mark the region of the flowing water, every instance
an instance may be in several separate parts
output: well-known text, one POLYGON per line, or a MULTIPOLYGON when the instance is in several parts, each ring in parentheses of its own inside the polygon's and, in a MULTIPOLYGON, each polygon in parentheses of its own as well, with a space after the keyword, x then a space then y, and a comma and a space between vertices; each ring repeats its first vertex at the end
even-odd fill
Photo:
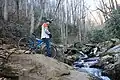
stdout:
POLYGON ((106 76, 103 76, 102 73, 102 69, 95 68, 91 68, 89 67, 99 62, 99 57, 94 57, 96 58, 90 58, 76 61, 75 63, 74 61, 74 68, 79 71, 81 72, 85 72, 93 76, 98 78, 98 80, 109 80, 111 79, 106 76))

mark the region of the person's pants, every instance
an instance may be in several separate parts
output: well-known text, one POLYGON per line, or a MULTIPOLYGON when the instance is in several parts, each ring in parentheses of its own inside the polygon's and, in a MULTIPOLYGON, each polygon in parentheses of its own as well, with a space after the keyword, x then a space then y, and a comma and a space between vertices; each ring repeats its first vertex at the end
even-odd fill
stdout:
POLYGON ((47 56, 51 57, 50 46, 50 38, 44 38, 42 39, 45 44, 46 44, 47 52, 47 56))

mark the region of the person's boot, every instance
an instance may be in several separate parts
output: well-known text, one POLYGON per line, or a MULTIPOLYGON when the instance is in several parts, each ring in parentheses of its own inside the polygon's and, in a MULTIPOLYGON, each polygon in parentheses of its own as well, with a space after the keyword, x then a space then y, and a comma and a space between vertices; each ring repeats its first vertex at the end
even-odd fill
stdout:
POLYGON ((51 57, 51 54, 47 54, 48 57, 51 57))

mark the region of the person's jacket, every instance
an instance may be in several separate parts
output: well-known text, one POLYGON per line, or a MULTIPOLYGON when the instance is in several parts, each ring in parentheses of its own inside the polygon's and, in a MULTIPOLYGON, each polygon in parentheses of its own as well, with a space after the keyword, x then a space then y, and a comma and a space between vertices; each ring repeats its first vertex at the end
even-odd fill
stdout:
POLYGON ((50 38, 49 35, 50 33, 48 29, 48 24, 47 23, 43 23, 42 28, 41 35, 41 39, 46 38, 50 38))

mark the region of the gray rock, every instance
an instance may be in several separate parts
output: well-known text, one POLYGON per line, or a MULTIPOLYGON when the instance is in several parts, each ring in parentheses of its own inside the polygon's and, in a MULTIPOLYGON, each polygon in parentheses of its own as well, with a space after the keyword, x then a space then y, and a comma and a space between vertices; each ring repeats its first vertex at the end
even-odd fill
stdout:
POLYGON ((109 49, 107 52, 111 53, 115 53, 120 52, 120 44, 119 44, 115 46, 114 47, 109 49))
POLYGON ((48 57, 43 56, 45 55, 36 54, 32 55, 34 54, 28 54, 30 55, 25 54, 22 54, 18 55, 12 55, 10 60, 12 65, 10 66, 14 65, 18 65, 19 63, 19 66, 13 67, 13 68, 17 69, 18 73, 22 73, 18 76, 20 76, 19 79, 20 80, 79 80, 81 78, 83 80, 89 80, 89 76, 86 73, 80 72, 73 70, 73 68, 69 66, 68 65, 48 57), (22 67, 19 67, 20 66, 22 67))

